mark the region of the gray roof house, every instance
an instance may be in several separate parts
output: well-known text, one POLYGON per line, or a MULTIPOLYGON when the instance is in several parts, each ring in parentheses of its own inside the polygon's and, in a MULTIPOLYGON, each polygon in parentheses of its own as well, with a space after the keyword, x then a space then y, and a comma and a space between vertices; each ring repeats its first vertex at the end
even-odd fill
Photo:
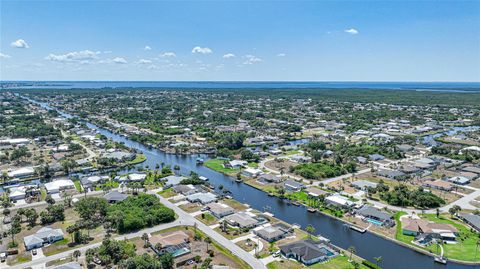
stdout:
POLYGON ((281 239, 287 236, 293 232, 293 228, 287 226, 280 223, 257 230, 254 231, 255 234, 268 242, 273 242, 281 239))
POLYGON ((358 180, 353 182, 352 181, 352 186, 358 189, 362 190, 366 190, 370 187, 371 188, 375 188, 377 185, 377 183, 372 182, 365 180, 358 180))
POLYGON ((49 227, 43 227, 35 233, 35 234, 24 237, 24 242, 26 250, 30 250, 35 248, 39 248, 43 246, 44 244, 51 243, 61 240, 64 238, 64 234, 62 230, 60 229, 53 229, 49 227))
POLYGON ((103 198, 107 200, 109 203, 113 203, 120 202, 128 198, 128 195, 121 193, 115 190, 116 191, 112 191, 104 195, 103 198))
POLYGON ((199 193, 195 193, 187 196, 186 197, 187 200, 192 203, 196 203, 198 202, 202 204, 207 204, 211 203, 216 202, 218 198, 217 197, 215 194, 207 192, 208 193, 204 193, 200 192, 199 193))
POLYGON ((305 185, 301 183, 291 180, 287 180, 284 182, 284 186, 286 190, 291 191, 295 191, 293 192, 299 191, 304 188, 305 188, 305 185))
POLYGON ((392 215, 382 211, 374 207, 368 206, 363 206, 363 207, 355 211, 357 212, 355 213, 365 218, 370 219, 381 222, 383 226, 393 226, 394 223, 392 215))
POLYGON ((394 170, 378 170, 377 173, 378 175, 392 179, 400 180, 405 178, 407 175, 404 173, 400 171, 394 170))
POLYGON ((375 161, 377 161, 385 159, 386 158, 382 155, 378 154, 372 154, 368 156, 370 160, 375 161))
POLYGON ((252 228, 258 225, 259 221, 245 212, 239 212, 225 217, 225 219, 229 224, 233 226, 237 226, 241 228, 252 228))
POLYGON ((459 214, 459 217, 465 222, 471 226, 471 227, 479 232, 480 232, 480 217, 479 215, 471 214, 459 214))
POLYGON ((332 257, 331 253, 336 253, 334 251, 322 243, 317 243, 311 240, 303 240, 280 246, 280 250, 283 255, 288 258, 292 258, 307 265, 311 265, 319 262, 323 262, 327 261, 331 257, 332 257))
POLYGON ((168 188, 173 186, 178 185, 180 184, 182 180, 186 179, 188 178, 181 176, 172 175, 168 176, 161 179, 166 181, 165 186, 165 188, 168 188))
POLYGON ((271 183, 277 183, 281 182, 282 178, 279 176, 272 174, 263 174, 259 176, 258 177, 257 181, 271 183))
POLYGON ((212 215, 213 215, 219 219, 234 213, 234 209, 231 207, 227 205, 220 203, 211 203, 207 205, 207 206, 212 215))

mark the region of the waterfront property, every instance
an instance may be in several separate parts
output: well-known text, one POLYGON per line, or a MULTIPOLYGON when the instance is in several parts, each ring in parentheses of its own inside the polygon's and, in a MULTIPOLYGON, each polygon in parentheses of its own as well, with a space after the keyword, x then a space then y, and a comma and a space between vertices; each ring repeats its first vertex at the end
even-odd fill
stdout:
POLYGON ((395 221, 393 220, 393 216, 390 214, 371 206, 364 205, 364 206, 359 209, 355 211, 356 214, 362 217, 364 221, 369 222, 376 225, 390 227, 394 225, 395 225, 395 221))
POLYGON ((420 218, 407 217, 402 219, 402 233, 405 235, 410 235, 415 236, 415 242, 421 245, 427 245, 438 239, 447 242, 454 242, 456 239, 458 231, 455 227, 449 224, 431 222, 420 218))
POLYGON ((286 225, 279 223, 259 229, 254 229, 254 234, 267 241, 268 242, 272 242, 277 241, 292 234, 293 234, 293 228, 290 227, 286 225))
POLYGON ((202 192, 198 192, 200 193, 189 194, 191 195, 186 196, 186 198, 189 202, 194 203, 200 203, 204 205, 215 202, 219 199, 217 197, 215 194, 207 192, 206 193, 202 192))
POLYGON ((222 203, 210 203, 206 205, 206 206, 213 216, 220 218, 219 219, 232 214, 236 211, 231 207, 222 203))
POLYGON ((283 183, 285 190, 293 192, 296 192, 301 190, 307 187, 303 184, 292 180, 287 180, 283 183))
POLYGON ((478 232, 480 232, 480 216, 478 215, 473 214, 469 213, 465 213, 457 215, 463 220, 463 221, 478 232))
POLYGON ((280 250, 282 255, 288 258, 294 259, 306 265, 311 265, 320 262, 324 262, 336 256, 336 252, 325 244, 324 242, 316 242, 312 240, 303 240, 280 246, 280 250))

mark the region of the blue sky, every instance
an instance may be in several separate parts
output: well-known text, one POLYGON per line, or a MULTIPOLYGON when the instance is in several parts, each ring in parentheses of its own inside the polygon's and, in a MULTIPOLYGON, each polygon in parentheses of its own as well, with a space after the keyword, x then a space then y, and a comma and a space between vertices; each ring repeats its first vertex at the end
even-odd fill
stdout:
POLYGON ((480 1, 279 1, 275 2, 257 1, 196 1, 192 2, 180 1, 10 1, 0 0, 0 80, 248 80, 353 81, 480 81, 480 1))

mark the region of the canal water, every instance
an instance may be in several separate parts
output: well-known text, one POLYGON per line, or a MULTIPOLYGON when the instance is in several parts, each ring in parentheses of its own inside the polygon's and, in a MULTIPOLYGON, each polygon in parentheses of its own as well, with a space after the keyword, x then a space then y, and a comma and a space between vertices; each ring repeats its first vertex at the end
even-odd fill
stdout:
MULTIPOLYGON (((345 227, 343 222, 318 213, 308 213, 304 206, 299 207, 287 204, 278 198, 269 196, 264 192, 242 183, 237 183, 231 178, 220 173, 196 164, 197 155, 179 155, 166 153, 157 149, 151 149, 140 143, 131 140, 123 136, 115 134, 103 128, 87 123, 87 126, 96 130, 107 137, 143 152, 148 159, 141 165, 153 168, 157 164, 164 163, 171 166, 178 165, 181 173, 188 174, 192 171, 209 178, 211 184, 217 187, 222 185, 231 192, 231 196, 238 201, 249 204, 253 208, 263 212, 265 208, 277 218, 291 224, 298 224, 303 228, 310 224, 316 229, 316 233, 330 239, 333 244, 345 249, 351 246, 355 247, 357 255, 374 262, 374 257, 382 256, 381 267, 385 269, 439 269, 443 268, 452 269, 477 268, 473 266, 469 266, 450 262, 445 266, 434 262, 432 257, 421 254, 409 248, 400 245, 369 232, 362 234, 345 227)), ((52 109, 46 104, 33 101, 46 109, 52 109)), ((71 117, 71 115, 59 111, 64 117, 71 117)), ((208 156, 200 155, 207 160, 208 156)))

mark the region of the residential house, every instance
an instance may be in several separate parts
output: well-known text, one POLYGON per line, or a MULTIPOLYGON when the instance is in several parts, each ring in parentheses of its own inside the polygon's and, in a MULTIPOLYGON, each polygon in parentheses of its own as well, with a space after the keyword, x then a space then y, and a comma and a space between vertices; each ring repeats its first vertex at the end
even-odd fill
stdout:
POLYGON ((262 174, 258 176, 257 181, 264 183, 280 183, 282 180, 283 179, 279 176, 272 174, 262 174))
POLYGON ((453 183, 461 185, 465 185, 469 183, 470 181, 471 180, 467 178, 462 176, 455 176, 453 177, 447 178, 446 180, 453 183))
POLYGON ((253 168, 245 168, 247 169, 243 170, 241 174, 246 177, 255 178, 262 174, 262 170, 253 168))
POLYGON ((237 226, 241 228, 252 228, 258 225, 259 223, 259 219, 258 221, 252 213, 252 215, 247 212, 238 212, 231 215, 225 217, 225 219, 229 224, 233 226, 237 226))
POLYGON ((285 190, 295 192, 299 191, 305 188, 305 185, 301 183, 291 180, 287 180, 283 183, 285 190))
POLYGON ((57 179, 57 180, 43 184, 48 194, 54 194, 64 190, 76 188, 72 180, 68 179, 57 179))
POLYGON ((107 202, 111 203, 115 203, 123 201, 128 198, 128 195, 121 193, 115 190, 104 195, 103 198, 107 200, 107 202))
POLYGON ((226 216, 233 214, 236 211, 231 207, 222 203, 211 203, 206 206, 212 215, 220 219, 226 216))
POLYGON ((308 187, 306 190, 308 196, 316 198, 316 197, 323 196, 327 196, 331 193, 322 190, 316 187, 308 187))
POLYGON ((320 262, 325 262, 335 255, 335 251, 330 248, 324 243, 318 243, 311 240, 303 240, 280 246, 280 250, 281 254, 290 259, 294 259, 306 265, 311 265, 320 262))
POLYGON ((370 160, 375 161, 383 160, 386 158, 382 155, 378 154, 372 154, 368 156, 370 160))
POLYGON ((395 223, 395 222, 392 215, 376 208, 371 206, 364 205, 363 207, 355 211, 356 214, 364 218, 365 222, 366 221, 377 225, 390 227, 396 224, 395 223))
POLYGON ((188 195, 193 194, 197 192, 197 188, 191 184, 186 185, 182 184, 178 185, 176 185, 172 187, 173 191, 176 193, 184 195, 188 195))
POLYGON ((11 178, 25 178, 33 176, 35 173, 35 171, 33 167, 24 167, 8 172, 7 175, 11 178))
POLYGON ((191 194, 187 196, 186 197, 187 200, 192 203, 197 203, 197 202, 205 205, 206 204, 212 203, 217 201, 218 199, 216 195, 212 193, 208 192, 204 193, 203 192, 199 192, 197 193, 191 194))
POLYGON ((224 167, 227 168, 235 169, 239 169, 248 165, 248 163, 247 161, 239 160, 231 160, 233 161, 226 162, 224 163, 224 167))
POLYGON ((459 214, 458 216, 466 223, 478 232, 480 232, 480 216, 478 215, 473 214, 469 213, 464 213, 466 214, 459 214))
POLYGON ((63 239, 64 238, 64 234, 62 230, 60 229, 53 229, 49 227, 43 227, 34 234, 33 235, 25 236, 24 239, 23 238, 26 250, 29 250, 42 247, 46 244, 50 244, 63 239))
POLYGON ((402 221, 402 233, 406 235, 411 235, 416 236, 416 241, 419 243, 424 245, 429 243, 435 239, 440 239, 446 241, 455 241, 458 230, 453 226, 449 224, 437 223, 427 221, 429 220, 409 218, 403 218, 402 221))
POLYGON ((361 190, 367 190, 369 188, 376 188, 377 185, 378 184, 373 182, 365 180, 359 180, 352 182, 351 186, 352 185, 355 188, 361 190))
POLYGON ((329 205, 345 208, 349 208, 353 206, 355 204, 347 198, 337 194, 333 195, 332 195, 325 198, 325 203, 329 205))
POLYGON ((279 224, 276 224, 259 229, 254 229, 254 234, 267 241, 268 242, 272 242, 277 241, 283 238, 288 236, 293 233, 293 228, 288 226, 281 223, 277 223, 279 224))
POLYGON ((183 176, 170 175, 170 176, 165 177, 160 180, 165 181, 164 189, 168 188, 181 184, 182 181, 188 178, 183 176))
POLYGON ((391 170, 381 169, 377 171, 377 175, 392 179, 399 180, 405 179, 407 176, 406 174, 400 171, 395 170, 391 170))
POLYGON ((72 262, 64 264, 51 268, 54 269, 80 269, 82 268, 80 264, 76 262, 72 262))
POLYGON ((185 232, 181 231, 176 231, 171 233, 158 235, 152 235, 149 240, 152 250, 156 252, 159 256, 166 253, 170 253, 175 258, 187 254, 191 252, 189 244, 189 236, 185 232), (162 247, 159 249, 157 249, 157 246, 162 247))

